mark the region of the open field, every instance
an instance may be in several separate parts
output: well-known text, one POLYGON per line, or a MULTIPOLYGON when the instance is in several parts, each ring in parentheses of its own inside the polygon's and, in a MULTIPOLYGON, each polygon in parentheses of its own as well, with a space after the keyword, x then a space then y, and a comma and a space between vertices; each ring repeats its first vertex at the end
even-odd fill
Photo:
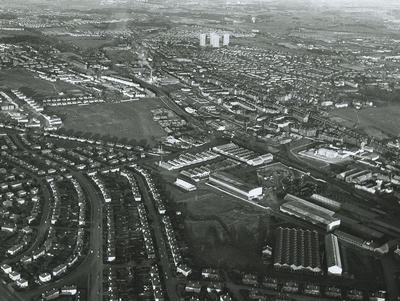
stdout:
POLYGON ((63 36, 56 37, 65 42, 67 42, 84 49, 91 48, 100 48, 108 44, 112 44, 112 40, 110 39, 104 39, 93 37, 83 37, 63 36))
POLYGON ((397 117, 400 115, 400 105, 390 105, 376 108, 368 108, 357 111, 357 110, 350 108, 342 109, 338 109, 331 112, 330 117, 336 121, 341 122, 346 126, 353 127, 357 125, 357 120, 359 120, 358 128, 364 130, 368 134, 379 139, 383 139, 387 137, 387 135, 400 136, 400 124, 397 117))
POLYGON ((37 98, 39 100, 44 97, 48 97, 58 95, 59 92, 63 92, 68 93, 68 91, 75 91, 80 88, 74 85, 60 81, 54 83, 44 80, 38 78, 32 73, 23 69, 14 69, 10 70, 0 70, 0 89, 3 87, 9 89, 19 89, 23 88, 22 92, 29 96, 37 98))
POLYGON ((155 140, 165 135, 163 130, 158 123, 154 122, 150 110, 154 108, 163 106, 156 99, 146 99, 142 101, 110 104, 112 103, 108 103, 84 106, 75 106, 52 108, 51 112, 55 113, 61 116, 63 120, 65 128, 77 131, 89 132, 93 134, 108 135, 120 138, 125 138, 129 140, 134 139, 138 141, 145 139, 151 145, 157 144, 155 140))
POLYGON ((265 211, 251 206, 240 200, 205 185, 201 184, 197 191, 189 192, 184 192, 171 185, 167 188, 172 193, 173 199, 184 212, 185 235, 190 247, 194 262, 200 266, 225 266, 232 269, 256 269, 262 266, 259 250, 260 245, 266 236, 271 234, 269 230, 270 224, 270 218, 265 211))
POLYGON ((16 31, 14 30, 8 30, 0 29, 0 39, 7 38, 12 38, 19 37, 21 38, 30 36, 31 37, 36 37, 40 35, 36 33, 31 31, 25 30, 16 31))

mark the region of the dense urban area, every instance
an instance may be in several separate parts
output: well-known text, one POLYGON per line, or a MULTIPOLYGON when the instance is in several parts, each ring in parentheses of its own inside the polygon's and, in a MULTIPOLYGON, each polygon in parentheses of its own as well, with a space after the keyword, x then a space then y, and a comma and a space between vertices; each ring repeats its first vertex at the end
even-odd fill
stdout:
POLYGON ((0 0, 0 301, 60 300, 117 301, 152 300, 156 301, 345 300, 400 300, 400 4, 395 1, 342 1, 339 6, 331 1, 264 0, 181 0, 0 0))

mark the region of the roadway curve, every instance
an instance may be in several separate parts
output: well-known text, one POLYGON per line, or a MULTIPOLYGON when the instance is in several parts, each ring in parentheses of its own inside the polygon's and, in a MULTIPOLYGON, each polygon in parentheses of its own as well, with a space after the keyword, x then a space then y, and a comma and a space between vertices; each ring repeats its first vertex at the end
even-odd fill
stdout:
POLYGON ((24 292, 19 295, 24 298, 19 300, 31 300, 39 296, 44 292, 56 288, 60 288, 66 285, 76 284, 77 280, 83 277, 89 276, 89 287, 88 292, 89 296, 87 300, 94 301, 102 300, 102 267, 103 263, 102 254, 102 206, 103 202, 99 197, 96 190, 86 177, 77 172, 72 172, 72 174, 79 182, 91 207, 89 235, 89 252, 80 264, 71 271, 56 281, 41 286, 33 290, 24 292))

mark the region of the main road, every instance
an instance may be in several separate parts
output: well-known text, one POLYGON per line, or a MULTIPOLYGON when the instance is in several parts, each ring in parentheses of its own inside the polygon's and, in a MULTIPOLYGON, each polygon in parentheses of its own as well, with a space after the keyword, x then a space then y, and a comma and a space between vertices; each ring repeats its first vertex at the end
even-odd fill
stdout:
POLYGON ((104 200, 101 199, 97 191, 89 180, 79 172, 72 172, 73 176, 78 180, 91 204, 91 217, 89 250, 89 254, 92 258, 91 263, 88 270, 86 270, 88 273, 88 301, 97 301, 103 299, 103 208, 104 200))
POLYGON ((156 244, 158 252, 160 265, 164 274, 163 276, 166 289, 167 290, 168 300, 179 300, 177 292, 177 288, 178 282, 174 271, 172 265, 165 241, 161 223, 162 223, 160 216, 155 208, 153 199, 148 190, 149 189, 143 177, 135 173, 135 177, 137 181, 143 198, 149 214, 149 220, 156 240, 156 244))
POLYGON ((76 284, 78 280, 84 277, 88 277, 88 298, 85 300, 96 301, 102 300, 103 289, 102 268, 103 264, 102 247, 102 207, 103 201, 99 196, 96 190, 87 178, 83 175, 81 173, 72 171, 71 173, 80 184, 90 205, 90 209, 89 243, 88 254, 84 255, 85 257, 80 264, 74 267, 71 272, 69 272, 61 278, 55 281, 39 287, 30 291, 23 292, 19 295, 24 299, 9 299, 11 300, 34 300, 44 292, 56 288, 60 288, 65 285, 76 284))

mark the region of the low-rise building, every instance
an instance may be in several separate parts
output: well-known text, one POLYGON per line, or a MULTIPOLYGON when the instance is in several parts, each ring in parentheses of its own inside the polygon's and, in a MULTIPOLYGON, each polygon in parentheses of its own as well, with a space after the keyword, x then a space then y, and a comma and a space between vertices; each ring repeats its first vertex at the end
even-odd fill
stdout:
POLYGON ((290 194, 287 194, 284 199, 287 201, 280 206, 280 211, 281 211, 287 214, 292 215, 310 222, 316 224, 323 224, 326 228, 327 231, 331 231, 340 226, 341 220, 334 216, 335 212, 329 209, 320 206, 295 196, 290 194))
POLYGON ((277 229, 276 238, 276 250, 274 256, 274 267, 280 269, 287 269, 295 271, 307 271, 317 273, 322 273, 320 256, 319 253, 319 237, 317 231, 289 228, 280 228, 277 229))
POLYGON ((52 278, 50 273, 45 272, 45 273, 40 274, 39 276, 39 280, 43 283, 49 282, 52 278))
POLYGON ((339 245, 337 236, 336 236, 332 234, 327 234, 325 237, 325 248, 326 258, 328 273, 332 275, 339 276, 342 274, 342 265, 341 261, 339 245))
POLYGON ((7 264, 3 264, 1 265, 1 269, 4 273, 8 274, 12 272, 12 270, 11 266, 10 266, 7 264))
POLYGON ((16 285, 20 288, 27 288, 29 285, 28 281, 22 278, 21 278, 16 281, 16 285))
POLYGON ((11 271, 8 275, 9 275, 9 277, 12 281, 16 281, 20 279, 21 279, 21 277, 20 273, 19 273, 15 271, 11 271))
POLYGON ((200 283, 200 282, 193 281, 189 281, 186 285, 185 287, 185 291, 188 292, 196 293, 200 293, 202 287, 200 283))
POLYGON ((209 183, 213 186, 215 186, 220 189, 227 192, 238 196, 245 199, 250 199, 260 198, 263 193, 262 187, 255 185, 251 185, 226 173, 222 172, 216 172, 209 175, 209 183))

